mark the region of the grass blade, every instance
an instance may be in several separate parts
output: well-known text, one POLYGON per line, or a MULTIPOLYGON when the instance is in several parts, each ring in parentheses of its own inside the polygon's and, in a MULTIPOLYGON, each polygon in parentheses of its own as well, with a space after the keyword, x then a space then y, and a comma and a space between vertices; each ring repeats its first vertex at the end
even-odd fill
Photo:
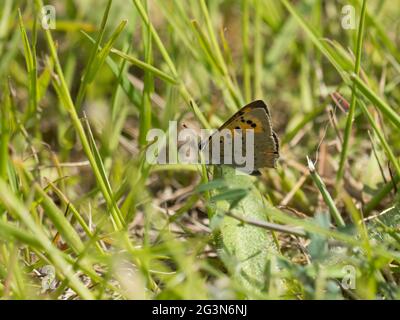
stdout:
POLYGON ((307 157, 309 172, 310 170, 310 175, 321 194, 325 202, 328 207, 330 212, 336 223, 339 227, 345 227, 345 223, 338 210, 333 200, 320 176, 318 174, 315 169, 313 162, 307 157))
MULTIPOLYGON (((346 124, 344 135, 339 167, 336 178, 337 182, 341 181, 343 177, 344 172, 345 164, 349 150, 349 144, 350 138, 352 131, 352 126, 353 124, 357 98, 357 92, 356 94, 357 87, 353 81, 352 93, 349 111, 347 115, 347 119, 346 124)), ((354 70, 354 74, 358 75, 360 71, 362 49, 364 30, 366 11, 366 0, 363 0, 361 11, 359 24, 357 37, 356 58, 354 70)))

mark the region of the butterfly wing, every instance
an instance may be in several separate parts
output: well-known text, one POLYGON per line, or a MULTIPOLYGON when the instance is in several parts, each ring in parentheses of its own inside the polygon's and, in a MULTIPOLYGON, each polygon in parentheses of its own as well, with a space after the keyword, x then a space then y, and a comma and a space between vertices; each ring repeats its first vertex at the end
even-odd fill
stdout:
MULTIPOLYGON (((227 129, 254 129, 254 160, 255 168, 260 168, 267 167, 274 168, 276 167, 276 163, 279 157, 279 141, 276 133, 272 130, 272 126, 270 112, 266 104, 261 100, 257 100, 244 107, 231 117, 219 130, 226 128, 227 129)), ((246 147, 244 143, 242 147, 246 147)))
POLYGON ((233 128, 242 129, 253 129, 257 132, 263 128, 267 128, 271 130, 270 113, 268 108, 266 104, 261 100, 257 100, 248 104, 239 110, 220 127, 219 130, 226 128, 233 129, 233 128), (266 117, 270 120, 268 125, 263 127, 261 122, 259 121, 266 117), (258 114, 259 118, 256 117, 258 114))
MULTIPOLYGON (((279 141, 276 134, 272 129, 271 119, 269 110, 266 104, 261 100, 256 100, 245 106, 237 112, 222 125, 218 130, 229 129, 233 133, 235 129, 241 130, 252 129, 254 130, 254 165, 256 169, 266 167, 275 168, 279 155, 279 141)), ((223 163, 224 147, 222 139, 220 145, 221 163, 223 163)), ((245 154, 245 148, 246 144, 244 140, 241 147, 243 147, 242 154, 245 154)), ((213 137, 211 135, 209 142, 213 137)))

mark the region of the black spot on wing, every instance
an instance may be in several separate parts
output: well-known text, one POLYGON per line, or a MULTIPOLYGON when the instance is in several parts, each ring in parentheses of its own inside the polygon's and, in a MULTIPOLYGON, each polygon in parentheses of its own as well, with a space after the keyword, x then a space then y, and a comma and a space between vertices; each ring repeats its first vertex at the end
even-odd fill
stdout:
POLYGON ((241 109, 238 111, 233 115, 219 128, 220 130, 229 126, 232 122, 236 120, 236 122, 240 116, 240 122, 245 123, 246 121, 244 117, 244 116, 248 110, 246 109, 254 109, 259 108, 264 109, 268 116, 271 117, 269 110, 266 104, 261 100, 256 100, 246 105, 241 109))

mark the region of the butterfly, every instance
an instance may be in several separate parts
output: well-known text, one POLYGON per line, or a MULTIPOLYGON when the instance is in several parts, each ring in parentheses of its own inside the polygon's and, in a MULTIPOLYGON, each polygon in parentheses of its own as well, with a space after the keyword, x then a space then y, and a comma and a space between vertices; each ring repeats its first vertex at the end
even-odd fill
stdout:
MULTIPOLYGON (((208 151, 211 157, 213 147, 211 142, 215 134, 219 133, 226 129, 230 130, 234 134, 241 131, 243 133, 247 129, 253 130, 254 134, 253 149, 253 161, 254 166, 252 171, 247 173, 254 175, 261 175, 258 169, 266 167, 271 168, 276 168, 276 164, 279 157, 279 140, 272 128, 270 111, 265 103, 261 100, 256 100, 244 106, 226 121, 205 143, 201 144, 200 148, 203 149, 208 145, 208 151)), ((221 164, 224 164, 224 151, 226 148, 224 137, 220 136, 220 152, 218 156, 221 164)), ((242 134, 242 154, 246 154, 246 135, 242 134)), ((242 167, 233 161, 228 164, 240 170, 242 167)), ((232 143, 228 141, 228 148, 232 148, 232 143)))

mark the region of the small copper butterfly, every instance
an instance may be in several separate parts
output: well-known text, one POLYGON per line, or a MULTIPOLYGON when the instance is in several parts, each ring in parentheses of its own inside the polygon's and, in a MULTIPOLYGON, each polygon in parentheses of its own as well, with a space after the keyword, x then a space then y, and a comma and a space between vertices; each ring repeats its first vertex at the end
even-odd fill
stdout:
MULTIPOLYGON (((276 168, 276 164, 279 157, 279 140, 272 128, 270 111, 265 103, 261 100, 256 100, 244 106, 223 124, 216 132, 220 132, 224 129, 228 129, 234 134, 234 130, 241 130, 252 129, 254 133, 254 170, 249 174, 254 175, 261 175, 258 169, 267 167, 270 168, 276 168)), ((220 136, 220 156, 221 164, 227 164, 223 161, 224 147, 223 138, 220 136)), ((201 148, 208 144, 211 145, 212 134, 207 143, 202 145, 201 148)), ((240 167, 233 162, 231 162, 231 166, 238 168, 240 167)), ((212 147, 208 147, 210 155, 212 151, 212 147)), ((245 148, 246 144, 242 142, 242 148, 245 148)))

